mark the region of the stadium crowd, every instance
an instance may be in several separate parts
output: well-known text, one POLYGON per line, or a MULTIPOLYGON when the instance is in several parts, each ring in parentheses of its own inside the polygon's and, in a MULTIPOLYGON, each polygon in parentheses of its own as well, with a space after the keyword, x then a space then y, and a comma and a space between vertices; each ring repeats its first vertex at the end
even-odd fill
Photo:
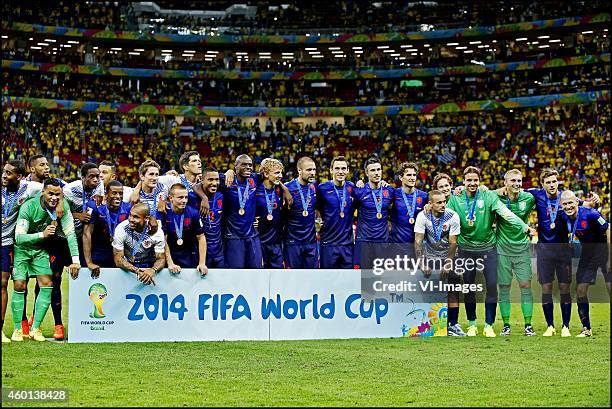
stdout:
MULTIPOLYGON (((288 1, 242 2, 257 8, 254 19, 238 14, 229 14, 207 18, 190 15, 171 15, 136 11, 135 4, 126 2, 94 1, 83 2, 66 0, 43 4, 33 10, 13 0, 3 3, 3 16, 12 21, 59 26, 114 30, 134 31, 143 28, 156 33, 198 33, 209 27, 231 27, 231 32, 243 34, 296 32, 296 30, 331 29, 349 32, 411 31, 487 25, 495 25, 590 14, 594 14, 607 9, 607 4, 601 0, 560 4, 551 0, 541 0, 536 2, 510 1, 482 2, 460 1, 414 2, 406 0, 399 2, 342 1, 339 7, 323 1, 304 2, 288 1)), ((221 3, 194 2, 189 10, 211 10, 224 11, 235 2, 221 3)), ((159 7, 185 9, 186 4, 174 5, 163 0, 155 2, 159 7)))

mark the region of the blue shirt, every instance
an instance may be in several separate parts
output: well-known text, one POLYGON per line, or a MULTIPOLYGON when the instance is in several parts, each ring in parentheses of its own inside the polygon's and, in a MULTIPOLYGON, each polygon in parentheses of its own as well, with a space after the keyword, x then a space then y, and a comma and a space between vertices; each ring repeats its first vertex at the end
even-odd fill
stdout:
POLYGON ((241 239, 257 237, 258 233, 253 225, 256 213, 256 198, 255 193, 258 182, 258 174, 252 174, 245 182, 239 183, 236 179, 230 188, 225 187, 225 175, 220 173, 220 183, 219 188, 224 195, 224 216, 225 220, 224 229, 224 237, 227 239, 241 239), (239 215, 240 204, 239 189, 241 193, 244 201, 244 215, 239 215))
MULTIPOLYGON (((541 188, 533 188, 525 190, 534 196, 537 216, 538 220, 538 243, 566 243, 568 235, 567 224, 564 218, 565 214, 560 205, 554 221, 555 225, 554 229, 549 228, 552 222, 551 218, 551 214, 548 208, 548 197, 545 189, 541 188)), ((557 199, 562 193, 559 191, 556 198, 549 199, 553 214, 556 210, 557 199)))
POLYGON ((102 205, 94 209, 91 216, 90 223, 94 225, 91 239, 92 257, 97 260, 103 259, 113 261, 113 254, 112 243, 115 229, 119 223, 128 219, 132 204, 121 202, 119 209, 113 212, 108 209, 107 205, 102 205))
POLYGON ((315 216, 316 198, 316 188, 314 183, 303 186, 297 182, 296 178, 285 185, 293 197, 293 205, 285 213, 286 218, 285 233, 285 240, 288 243, 305 244, 311 244, 316 242, 315 216), (305 207, 302 204, 302 196, 307 203, 305 207), (304 210, 309 211, 307 216, 302 215, 304 210), (310 191, 310 199, 307 198, 310 191))
POLYGON ((408 204, 405 203, 402 187, 394 189, 394 203, 391 215, 391 242, 396 243, 414 243, 415 236, 414 227, 416 220, 416 216, 422 211, 424 206, 428 201, 428 197, 427 193, 415 188, 413 193, 405 194, 408 204), (413 200, 415 200, 413 212, 413 224, 409 222, 411 217, 409 214, 408 208, 413 206, 413 200), (416 199, 414 198, 416 194, 416 199))
POLYGON ((281 204, 282 192, 280 187, 275 187, 269 190, 262 183, 257 187, 256 194, 256 214, 259 218, 259 223, 258 230, 260 237, 261 244, 281 244, 282 225, 281 220, 281 204), (272 220, 266 219, 269 213, 268 208, 268 200, 272 208, 272 220), (266 193, 268 197, 266 200, 266 193))
POLYGON ((207 242, 207 257, 217 257, 223 254, 222 226, 224 202, 224 195, 218 191, 214 195, 213 199, 209 201, 209 206, 210 208, 209 213, 206 217, 201 218, 203 229, 207 242))
POLYGON ((317 188, 317 207, 321 214, 323 224, 320 233, 321 245, 348 245, 353 244, 353 239, 354 201, 352 196, 355 186, 352 182, 346 181, 344 187, 336 187, 332 180, 321 184, 317 188), (345 206, 342 210, 344 213, 344 217, 340 217, 343 192, 344 190, 345 206))
POLYGON ((607 237, 606 232, 608 228, 608 223, 598 211, 594 209, 579 206, 579 212, 576 219, 572 220, 564 212, 563 217, 566 223, 570 236, 570 241, 572 232, 575 225, 575 238, 579 240, 582 243, 607 243, 607 237))
POLYGON ((191 263, 191 256, 194 252, 198 254, 198 245, 197 236, 204 234, 204 230, 200 218, 198 209, 193 206, 187 205, 183 213, 182 229, 182 235, 183 245, 177 245, 178 236, 176 227, 181 228, 181 215, 176 213, 171 209, 167 209, 165 214, 158 212, 157 217, 166 236, 166 242, 170 250, 173 261, 177 264, 187 265, 191 263))
POLYGON ((388 220, 390 209, 394 199, 394 188, 388 186, 373 191, 367 183, 364 188, 355 188, 354 193, 355 204, 359 208, 356 241, 367 242, 388 242, 389 238, 388 225, 388 220), (378 200, 380 192, 382 192, 382 209, 381 207, 382 218, 378 219, 376 216, 378 213, 375 200, 372 194, 374 192, 378 200))

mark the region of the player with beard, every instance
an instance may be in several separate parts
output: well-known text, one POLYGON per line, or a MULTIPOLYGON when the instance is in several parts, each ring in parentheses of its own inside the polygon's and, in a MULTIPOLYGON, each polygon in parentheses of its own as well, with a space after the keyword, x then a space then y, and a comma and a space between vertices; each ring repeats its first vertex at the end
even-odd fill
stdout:
MULTIPOLYGON (((459 252, 459 257, 465 260, 472 260, 472 265, 484 264, 483 272, 486 284, 485 319, 484 335, 491 338, 496 336, 492 326, 495 321, 497 302, 497 253, 495 247, 495 233, 493 228, 494 216, 498 215, 514 226, 521 229, 525 233, 536 231, 532 229, 509 210, 499 199, 496 192, 479 190, 480 182, 480 170, 470 165, 463 170, 465 189, 460 196, 452 196, 447 207, 459 214, 461 225, 461 234, 458 238, 459 252)), ((465 303, 466 313, 469 323, 467 336, 475 336, 479 333, 476 324, 476 297, 474 291, 465 294, 465 303)), ((463 276, 464 284, 475 284, 476 268, 467 269, 463 276)))
POLYGON ((309 157, 301 157, 297 163, 298 177, 285 185, 292 196, 294 205, 287 208, 285 212, 285 231, 284 250, 286 267, 294 269, 314 269, 318 267, 318 254, 315 223, 317 202, 316 185, 316 163, 309 157))
POLYGON ((320 232, 320 264, 322 269, 349 269, 353 267, 354 236, 353 231, 354 210, 352 197, 355 186, 352 182, 345 180, 349 172, 348 160, 343 156, 337 156, 331 160, 330 172, 333 179, 317 186, 317 206, 322 218, 322 224, 320 232))
MULTIPOLYGON (((13 266, 14 250, 14 236, 18 213, 21 206, 25 201, 41 192, 43 185, 37 182, 29 181, 24 180, 25 174, 25 166, 23 162, 19 160, 11 160, 4 165, 2 175, 2 244, 1 248, 2 296, 2 325, 3 327, 8 298, 8 293, 7 288, 13 266)), ((24 335, 29 335, 29 331, 27 320, 22 320, 21 325, 24 335)), ((2 331, 2 343, 10 343, 10 339, 2 331)))
POLYGON ((165 244, 163 232, 160 228, 156 233, 151 234, 149 228, 150 208, 146 203, 138 203, 131 208, 128 220, 123 221, 116 227, 112 246, 115 265, 124 270, 135 274, 140 282, 146 285, 155 284, 154 277, 165 265, 165 244))
POLYGON ((226 268, 223 240, 222 226, 224 205, 224 194, 218 191, 220 180, 218 171, 213 168, 205 168, 202 177, 201 188, 207 197, 210 204, 210 209, 205 216, 201 218, 207 245, 206 264, 208 268, 226 268))

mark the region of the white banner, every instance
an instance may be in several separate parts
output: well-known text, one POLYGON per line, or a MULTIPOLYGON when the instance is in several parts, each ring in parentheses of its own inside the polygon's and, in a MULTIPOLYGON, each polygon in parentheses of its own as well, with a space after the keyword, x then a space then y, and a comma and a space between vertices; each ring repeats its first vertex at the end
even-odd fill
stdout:
POLYGON ((360 299, 360 270, 212 270, 203 279, 195 270, 186 269, 176 276, 165 269, 155 276, 156 286, 146 286, 137 281, 135 275, 118 269, 102 269, 99 279, 91 279, 89 269, 82 269, 78 280, 70 280, 68 342, 146 342, 169 341, 242 340, 283 340, 419 336, 446 335, 446 309, 445 304, 405 303, 389 303, 382 299, 372 303, 360 299))

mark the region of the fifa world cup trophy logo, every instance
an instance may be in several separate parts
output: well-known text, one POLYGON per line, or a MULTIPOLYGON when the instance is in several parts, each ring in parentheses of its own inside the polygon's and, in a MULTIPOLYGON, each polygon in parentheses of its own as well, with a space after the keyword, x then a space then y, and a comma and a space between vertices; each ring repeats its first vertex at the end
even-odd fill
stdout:
POLYGON ((92 318, 105 318, 105 315, 102 309, 102 305, 106 299, 108 294, 105 286, 100 283, 96 283, 91 286, 89 290, 89 299, 93 302, 94 306, 93 312, 88 315, 92 318))

